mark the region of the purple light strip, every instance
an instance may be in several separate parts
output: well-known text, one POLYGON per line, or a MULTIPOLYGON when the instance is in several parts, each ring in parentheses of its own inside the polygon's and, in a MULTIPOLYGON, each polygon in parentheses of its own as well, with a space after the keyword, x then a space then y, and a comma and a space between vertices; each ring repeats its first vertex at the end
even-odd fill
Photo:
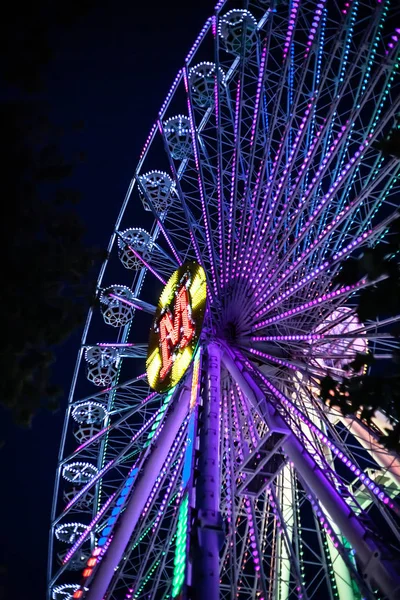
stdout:
POLYGON ((253 146, 258 119, 260 102, 263 82, 267 51, 267 46, 264 44, 261 55, 259 71, 257 84, 257 88, 254 109, 251 131, 250 144, 250 148, 253 146))
MULTIPOLYGON (((321 163, 317 171, 307 189, 305 194, 300 200, 292 218, 292 221, 300 213, 300 209, 307 204, 308 199, 319 179, 322 175, 334 150, 340 141, 347 129, 344 125, 331 146, 321 163)), ((305 172, 305 170, 311 160, 313 154, 323 130, 323 125, 316 135, 308 151, 305 159, 300 169, 300 174, 298 175, 294 185, 290 191, 288 200, 290 200, 296 191, 305 172)), ((260 272, 258 267, 256 272, 258 271, 257 277, 253 277, 255 285, 258 286, 262 276, 271 263, 276 252, 270 252, 270 258, 260 272)), ((264 241, 264 237, 268 223, 265 223, 260 236, 258 238, 256 248, 258 252, 264 241)), ((263 290, 263 285, 256 293, 257 297, 263 290)), ((288 233, 292 231, 294 224, 294 220, 288 233)), ((299 241, 300 232, 296 241, 296 248, 299 241)), ((271 219, 272 213, 271 208, 269 213, 271 219)))
MULTIPOLYGON (((255 304, 258 305, 269 296, 277 286, 282 284, 295 269, 319 246, 323 238, 331 234, 334 229, 344 218, 348 217, 351 211, 356 209, 359 204, 363 201, 363 196, 357 198, 343 209, 326 227, 297 259, 281 276, 280 281, 265 292, 260 300, 255 304)), ((295 243, 287 254, 292 254, 307 231, 313 224, 313 222, 333 195, 343 178, 350 175, 349 169, 355 166, 360 161, 361 150, 365 148, 369 143, 368 139, 354 155, 338 177, 306 223, 300 231, 295 243)), ((265 287, 260 291, 255 291, 256 298, 265 287)), ((373 134, 367 136, 371 138, 373 134)))
MULTIPOLYGON (((251 503, 248 496, 244 495, 243 501, 247 515, 248 525, 248 533, 251 543, 251 553, 257 578, 260 578, 260 558, 255 540, 255 528, 251 503)), ((238 409, 234 392, 231 388, 231 404, 233 408, 235 426, 239 443, 237 449, 242 462, 244 459, 244 455, 242 447, 242 441, 240 437, 241 430, 238 417, 238 409)), ((244 472, 242 475, 243 479, 247 478, 244 472)), ((239 398, 243 403, 243 396, 239 398)))
MULTIPOLYGON (((274 307, 280 304, 284 300, 301 289, 312 280, 319 275, 320 272, 325 271, 332 267, 337 262, 341 261, 343 257, 352 252, 355 247, 365 242, 368 237, 375 231, 373 230, 369 230, 358 237, 340 251, 334 255, 331 260, 327 260, 318 267, 313 270, 306 276, 288 289, 274 300, 264 307, 263 313, 265 313, 274 307)), ((262 301, 266 295, 265 295, 256 303, 257 307, 262 301)))
POLYGON ((292 39, 295 27, 297 13, 299 6, 299 1, 297 0, 292 1, 292 6, 289 18, 289 23, 284 44, 283 61, 286 59, 292 39))
POLYGON ((258 217, 255 229, 251 239, 251 244, 249 254, 253 254, 251 250, 253 246, 255 239, 258 239, 257 249, 261 246, 260 237, 263 236, 271 219, 272 210, 270 210, 266 215, 266 211, 269 199, 269 192, 274 181, 276 171, 280 158, 283 147, 283 142, 281 141, 279 145, 278 150, 273 162, 270 176, 265 187, 263 199, 260 209, 259 217, 258 217), (260 233, 260 226, 262 226, 260 233))
MULTIPOLYGON (((267 51, 267 45, 264 43, 261 54, 254 107, 249 146, 250 152, 253 147, 257 125, 259 118, 259 112, 261 96, 263 87, 264 75, 267 51)), ((244 239, 248 239, 248 234, 251 225, 253 213, 255 209, 254 202, 256 198, 260 177, 257 177, 256 184, 256 190, 253 191, 252 200, 248 213, 247 224, 245 228, 242 228, 242 220, 246 212, 246 207, 240 217, 238 228, 240 231, 244 230, 244 239)), ((241 234, 236 241, 232 275, 235 276, 235 273, 239 273, 245 251, 245 245, 241 234), (240 249, 241 251, 238 260, 238 254, 240 249)), ((243 198, 246 197, 249 184, 249 180, 251 169, 253 162, 253 155, 246 173, 245 186, 243 193, 243 198)), ((259 176, 261 174, 264 161, 260 160, 259 176)))
POLYGON ((96 345, 100 347, 113 347, 117 348, 132 347, 136 345, 137 344, 131 343, 97 343, 96 345))
POLYGON ((256 448, 258 444, 259 439, 254 426, 253 419, 247 404, 244 399, 242 392, 238 384, 235 384, 236 390, 237 395, 240 401, 242 406, 242 410, 246 413, 247 417, 247 425, 249 429, 250 435, 254 448, 256 448))
POLYGON ((167 504, 174 484, 176 480, 181 466, 184 458, 184 449, 179 457, 171 478, 169 482, 163 499, 161 503, 152 528, 152 533, 156 533, 157 526, 161 519, 167 504))
MULTIPOLYGON (((157 218, 157 223, 165 239, 175 258, 180 267, 183 263, 168 234, 167 234, 161 219, 157 218)), ((162 132, 162 128, 161 121, 157 121, 159 128, 161 127, 162 132)))
POLYGON ((308 55, 310 50, 315 36, 317 32, 317 30, 322 14, 322 9, 324 8, 325 0, 324 0, 318 4, 314 14, 312 25, 308 38, 307 45, 305 53, 305 59, 308 55))
POLYGON ((293 414, 300 418, 317 437, 321 442, 331 449, 331 450, 370 491, 374 493, 377 498, 394 511, 398 515, 400 515, 400 509, 382 489, 378 486, 350 459, 311 421, 267 379, 260 371, 256 369, 246 361, 247 365, 256 373, 271 392, 285 407, 288 412, 288 416, 292 417, 293 414))
POLYGON ((105 503, 78 539, 73 545, 65 556, 63 560, 63 565, 65 565, 71 558, 76 551, 82 544, 85 540, 88 535, 96 524, 100 519, 110 505, 116 494, 116 492, 114 492, 105 503))
POLYGON ((241 80, 238 79, 236 94, 235 112, 234 133, 234 149, 232 157, 232 167, 230 199, 228 223, 227 255, 225 277, 225 282, 227 283, 230 277, 231 273, 230 265, 231 251, 233 244, 233 214, 234 202, 237 161, 237 152, 239 124, 239 113, 241 93, 241 80))
MULTIPOLYGON (((222 202, 222 188, 221 167, 222 169, 221 160, 221 146, 220 133, 218 133, 217 171, 217 188, 218 210, 219 255, 220 261, 220 275, 221 285, 223 285, 224 272, 223 271, 224 258, 223 253, 224 246, 223 242, 224 238, 223 215, 222 202)), ((217 131, 220 132, 220 121, 219 104, 220 104, 218 79, 219 69, 216 70, 214 89, 215 103, 215 118, 217 131)), ((217 44, 217 20, 216 16, 212 16, 212 29, 215 40, 217 44)))
MULTIPOLYGON (((166 108, 180 81, 182 74, 182 70, 179 70, 170 89, 164 102, 158 114, 162 119, 164 111, 166 108)), ((155 123, 154 128, 157 127, 155 123)))
POLYGON ((388 43, 388 47, 390 50, 388 48, 387 51, 386 49, 385 54, 388 55, 390 51, 391 49, 392 51, 398 43, 400 39, 400 28, 396 28, 395 31, 395 32, 391 37, 391 39, 392 41, 388 43))
MULTIPOLYGON (((371 133, 367 135, 367 140, 362 144, 349 161, 343 168, 337 178, 314 211, 308 220, 299 232, 299 237, 306 232, 309 227, 319 214, 328 202, 334 195, 340 183, 350 176, 349 170, 353 168, 360 162, 362 153, 363 153, 369 144, 373 134, 371 133)), ((334 141, 330 149, 322 163, 327 162, 335 147, 341 138, 338 136, 334 141)), ((316 180, 314 177, 308 189, 311 190, 314 186, 316 180)), ((342 126, 342 132, 346 131, 346 126, 342 126)), ((315 177, 319 176, 318 171, 315 177)))
POLYGON ((197 147, 197 139, 192 107, 190 98, 189 87, 187 77, 187 69, 184 69, 184 75, 185 87, 187 91, 187 102, 189 119, 192 139, 192 144, 197 172, 200 198, 201 202, 203 219, 210 264, 212 276, 212 281, 215 293, 217 293, 216 279, 215 275, 214 264, 210 231, 210 226, 208 220, 207 210, 204 196, 203 181, 201 174, 200 162, 197 147))
POLYGON ((156 123, 154 123, 151 129, 149 134, 142 151, 139 157, 139 161, 143 158, 151 142, 157 127, 156 123))
POLYGON ((232 483, 231 478, 231 450, 229 438, 230 429, 229 427, 228 412, 227 391, 225 388, 223 391, 223 402, 224 408, 223 412, 222 417, 224 421, 224 442, 225 450, 226 472, 226 489, 229 490, 229 497, 227 494, 226 503, 226 507, 228 527, 228 533, 231 526, 232 520, 233 511, 232 507, 233 499, 232 501, 231 487, 232 483))
POLYGON ((132 252, 144 265, 159 281, 164 284, 165 286, 167 282, 148 264, 138 252, 136 252, 128 243, 128 247, 132 252))
POLYGON ((127 305, 139 310, 143 310, 143 308, 135 303, 132 302, 126 299, 115 294, 110 293, 109 296, 110 297, 118 300, 127 305))
POLYGON ((117 459, 113 459, 108 463, 93 477, 90 480, 74 497, 66 506, 62 512, 65 512, 72 506, 76 503, 78 499, 82 497, 90 488, 95 482, 99 480, 108 469, 110 469, 113 464, 115 464, 117 459))
MULTIPOLYGON (((284 190, 285 186, 290 170, 290 166, 297 153, 300 143, 306 131, 306 124, 312 114, 312 108, 314 104, 313 97, 308 104, 298 130, 287 162, 284 168, 283 173, 279 181, 275 195, 270 204, 270 208, 268 214, 268 221, 264 224, 261 235, 264 236, 267 224, 270 220, 274 218, 275 208, 278 204, 284 190)), ((261 237, 254 233, 251 238, 250 245, 248 249, 243 245, 240 257, 239 264, 242 264, 243 257, 246 255, 245 265, 249 265, 243 270, 250 274, 254 269, 254 262, 248 257, 253 256, 253 246, 257 238, 258 241, 256 247, 256 254, 259 254, 261 243, 261 237)), ((283 207, 270 233, 268 245, 266 245, 264 239, 262 244, 263 250, 263 254, 265 254, 278 233, 280 224, 283 218, 291 204, 292 194, 289 194, 288 198, 283 207)), ((246 237, 249 237, 251 220, 251 213, 249 217, 246 230, 246 237)))
POLYGON ((185 63, 188 63, 191 59, 195 53, 198 47, 203 39, 209 28, 212 18, 208 18, 199 34, 194 43, 185 60, 185 63))
MULTIPOLYGON (((200 255, 199 250, 195 241, 193 232, 191 230, 190 232, 190 236, 195 253, 197 260, 198 264, 202 265, 203 266, 204 264, 202 260, 200 255)), ((207 293, 208 291, 208 286, 207 288, 207 293)))
MULTIPOLYGON (((319 520, 322 527, 324 528, 326 535, 328 535, 332 542, 335 548, 343 548, 342 544, 330 525, 329 521, 322 511, 318 503, 317 499, 313 498, 314 497, 308 494, 308 498, 315 513, 319 520)), ((343 553, 346 554, 346 550, 343 550, 343 553)))
POLYGON ((322 334, 312 333, 314 334, 294 335, 284 335, 262 336, 252 336, 251 341, 259 342, 270 341, 310 341, 324 339, 326 336, 322 334))
POLYGON ((223 7, 226 1, 227 0, 219 0, 219 1, 216 5, 214 9, 217 12, 223 7))
POLYGON ((154 391, 144 399, 141 401, 141 405, 142 405, 153 399, 154 397, 158 395, 158 392, 154 391))
POLYGON ((111 428, 111 424, 102 429, 74 450, 74 454, 75 454, 81 450, 100 437, 111 428))
POLYGON ((367 280, 364 279, 356 284, 341 287, 337 290, 325 294, 321 296, 292 309, 290 309, 282 313, 258 323, 253 327, 253 331, 255 331, 270 324, 278 322, 292 316, 308 310, 318 305, 322 304, 340 296, 348 294, 360 289, 368 284, 367 280))
MULTIPOLYGON (((162 479, 163 479, 167 472, 170 464, 181 440, 186 430, 186 426, 188 421, 188 417, 186 417, 178 434, 171 448, 160 472, 159 476, 158 476, 142 512, 142 517, 144 517, 148 511, 153 500, 161 484, 162 479)), ((182 452, 182 458, 184 455, 184 449, 182 452)))
POLYGON ((299 367, 288 362, 268 354, 252 348, 248 348, 249 352, 257 356, 259 356, 268 360, 272 362, 286 367, 290 369, 295 371, 299 370, 299 367))

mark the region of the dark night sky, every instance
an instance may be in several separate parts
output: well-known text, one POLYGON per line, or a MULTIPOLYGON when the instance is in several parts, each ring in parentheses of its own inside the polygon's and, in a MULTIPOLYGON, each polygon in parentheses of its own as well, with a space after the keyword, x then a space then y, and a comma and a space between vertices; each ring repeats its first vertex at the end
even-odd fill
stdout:
MULTIPOLYGON (((72 182, 84 194, 79 210, 88 230, 88 242, 105 248, 145 139, 168 90, 190 47, 212 9, 213 3, 209 0, 191 5, 176 1, 159 6, 151 2, 103 2, 70 30, 56 29, 52 30, 54 56, 46 78, 47 96, 55 120, 66 125, 82 118, 86 128, 79 135, 78 146, 87 154, 87 161, 76 171, 72 182)), ((35 418, 32 429, 27 431, 15 428, 4 413, 0 415, 0 438, 7 442, 0 451, 2 524, 0 538, 0 564, 7 564, 7 572, 0 575, 0 597, 9 600, 42 600, 45 596, 48 533, 54 476, 65 406, 65 397, 61 410, 54 416, 42 413, 35 418)), ((55 371, 57 381, 64 386, 67 394, 80 337, 78 334, 60 349, 55 371)))

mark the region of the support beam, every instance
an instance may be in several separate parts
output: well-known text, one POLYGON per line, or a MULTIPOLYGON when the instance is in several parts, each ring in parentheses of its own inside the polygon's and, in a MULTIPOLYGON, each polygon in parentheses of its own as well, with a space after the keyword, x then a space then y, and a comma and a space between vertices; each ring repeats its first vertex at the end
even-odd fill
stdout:
MULTIPOLYGON (((366 581, 373 580, 387 596, 389 600, 400 600, 400 577, 397 564, 388 556, 382 556, 380 547, 368 530, 357 517, 321 469, 293 433, 284 442, 282 447, 300 475, 323 505, 342 533, 354 549, 362 567, 364 577, 366 581)), ((252 389, 249 400, 255 402, 258 410, 262 409, 264 413, 264 418, 270 428, 288 427, 283 419, 266 399, 265 395, 243 365, 242 361, 226 346, 223 358, 223 362, 239 386, 252 389)))
POLYGON ((137 481, 125 509, 116 526, 115 532, 109 547, 101 561, 89 588, 86 600, 103 600, 112 579, 139 519, 149 495, 160 472, 189 408, 190 388, 185 387, 174 401, 167 416, 163 427, 157 439, 157 443, 153 447, 142 470, 138 475, 137 481))
POLYGON ((219 511, 220 505, 220 467, 219 462, 220 430, 220 407, 221 385, 220 379, 221 357, 220 347, 212 342, 208 347, 205 359, 206 369, 202 411, 199 417, 199 457, 197 467, 199 473, 195 486, 196 490, 197 534, 194 544, 193 577, 193 584, 198 600, 219 600, 219 553, 223 536, 221 515, 219 511))
POLYGON ((356 438, 359 443, 369 452, 371 456, 390 478, 395 483, 398 488, 400 488, 400 461, 396 454, 391 452, 382 446, 377 440, 376 436, 370 432, 366 426, 355 418, 345 417, 338 411, 334 410, 334 414, 341 420, 346 427, 356 438))

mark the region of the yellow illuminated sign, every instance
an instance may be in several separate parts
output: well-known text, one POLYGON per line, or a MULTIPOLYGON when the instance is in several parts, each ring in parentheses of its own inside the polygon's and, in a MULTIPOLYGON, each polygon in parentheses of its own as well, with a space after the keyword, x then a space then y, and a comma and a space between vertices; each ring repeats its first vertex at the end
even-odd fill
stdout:
POLYGON ((207 290, 205 273, 202 267, 195 262, 187 262, 172 274, 160 297, 150 334, 146 367, 148 380, 151 388, 159 392, 164 392, 177 384, 183 376, 191 361, 201 332, 206 305, 207 290))

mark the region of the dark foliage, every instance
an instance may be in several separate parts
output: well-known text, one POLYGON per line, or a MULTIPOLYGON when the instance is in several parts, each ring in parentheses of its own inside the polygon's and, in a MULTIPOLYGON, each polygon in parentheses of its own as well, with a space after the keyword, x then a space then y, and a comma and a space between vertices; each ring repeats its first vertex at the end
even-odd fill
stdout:
MULTIPOLYGON (((388 448, 400 451, 400 353, 395 351, 383 366, 378 366, 372 354, 357 354, 355 358, 347 367, 348 376, 338 381, 327 375, 321 382, 321 398, 330 405, 338 407, 343 415, 356 415, 370 424, 373 416, 377 410, 383 411, 391 423, 391 427, 381 439, 382 443, 388 448)), ((349 285, 364 279, 375 284, 364 289, 359 294, 357 311, 360 322, 381 318, 386 319, 400 314, 400 267, 398 258, 400 251, 400 217, 390 223, 386 235, 386 240, 372 248, 368 248, 357 258, 350 258, 344 263, 334 283, 338 285, 349 285)), ((399 337, 399 327, 393 324, 387 328, 394 338, 399 337)))
POLYGON ((63 122, 62 130, 51 122, 49 110, 43 100, 45 70, 51 58, 50 33, 58 23, 67 24, 76 20, 89 5, 80 3, 80 12, 73 5, 63 11, 62 6, 43 3, 32 8, 32 13, 25 13, 15 6, 10 6, 8 17, 0 27, 0 78, 4 92, 0 100, 0 114, 3 216, 0 226, 3 255, 3 283, 0 304, 4 322, 2 342, 0 349, 2 369, 0 384, 0 404, 11 411, 17 423, 28 426, 40 407, 56 409, 61 391, 52 381, 52 366, 56 358, 56 349, 82 325, 89 305, 94 301, 96 273, 104 252, 88 247, 84 237, 85 229, 75 206, 80 200, 80 193, 69 184, 68 179, 84 157, 80 154, 68 157, 63 149, 63 137, 65 130, 77 137, 83 123, 72 125, 63 122))

